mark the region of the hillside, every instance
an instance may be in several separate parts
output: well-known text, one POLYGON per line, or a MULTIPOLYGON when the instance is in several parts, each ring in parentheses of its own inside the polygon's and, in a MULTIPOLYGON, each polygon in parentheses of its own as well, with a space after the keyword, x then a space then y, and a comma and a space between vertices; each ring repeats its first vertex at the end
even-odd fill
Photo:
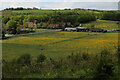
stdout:
POLYGON ((87 27, 91 27, 91 25, 95 25, 95 28, 99 28, 108 30, 112 30, 119 29, 118 27, 118 23, 117 25, 118 21, 114 21, 104 20, 98 20, 96 21, 95 21, 83 24, 82 26, 87 27))

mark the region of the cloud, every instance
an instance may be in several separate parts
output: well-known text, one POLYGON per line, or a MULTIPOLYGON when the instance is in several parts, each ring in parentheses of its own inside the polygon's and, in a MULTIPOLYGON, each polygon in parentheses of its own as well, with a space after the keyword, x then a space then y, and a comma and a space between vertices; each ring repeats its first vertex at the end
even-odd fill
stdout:
POLYGON ((42 6, 45 6, 47 8, 59 9, 72 8, 72 7, 74 3, 70 2, 72 3, 62 2, 58 2, 54 3, 50 3, 42 6))
POLYGON ((118 2, 120 0, 67 0, 65 1, 74 2, 118 2))
POLYGON ((73 8, 77 8, 77 7, 89 9, 95 9, 108 10, 117 10, 118 8, 118 3, 116 2, 78 2, 80 3, 76 2, 77 3, 74 2, 73 8))
POLYGON ((1 2, 118 2, 120 0, 1 0, 1 2))
MULTIPOLYGON (((86 8, 89 9, 87 8, 92 9, 117 9, 118 8, 117 3, 118 2, 72 2, 72 0, 68 1, 69 0, 61 0, 64 2, 59 2, 59 0, 55 0, 54 2, 30 2, 33 0, 29 0, 29 2, 16 2, 16 0, 10 0, 13 2, 2 2, 2 9, 8 8, 11 7, 15 7, 13 8, 20 7, 25 7, 26 8, 31 7, 29 8, 35 7, 45 9, 58 9, 73 8, 71 9, 76 8, 86 8)), ((79 0, 74 0, 77 1, 79 0)), ((20 0, 22 1, 24 0, 20 0)), ((95 0, 91 0, 93 1, 95 0)))

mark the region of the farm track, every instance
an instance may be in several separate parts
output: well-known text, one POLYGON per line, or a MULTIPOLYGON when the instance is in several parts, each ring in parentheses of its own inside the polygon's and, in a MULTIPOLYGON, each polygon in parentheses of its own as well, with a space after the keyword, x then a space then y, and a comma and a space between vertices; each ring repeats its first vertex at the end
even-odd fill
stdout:
MULTIPOLYGON (((62 31, 59 29, 57 30, 50 30, 39 32, 32 33, 22 34, 10 35, 5 34, 7 35, 4 35, 7 37, 4 39, 9 38, 15 37, 26 36, 33 35, 45 33, 49 32, 53 32, 62 31)), ((2 39, 2 38, 1 37, 1 39, 2 39)))

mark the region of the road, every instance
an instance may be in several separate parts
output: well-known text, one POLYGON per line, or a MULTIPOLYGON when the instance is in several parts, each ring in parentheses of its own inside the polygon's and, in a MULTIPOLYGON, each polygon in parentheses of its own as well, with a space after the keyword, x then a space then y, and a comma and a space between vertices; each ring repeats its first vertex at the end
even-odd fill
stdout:
POLYGON ((12 37, 20 35, 25 35, 32 34, 36 34, 48 32, 52 32, 55 31, 53 32, 57 31, 61 31, 61 29, 54 29, 56 30, 49 29, 51 30, 46 30, 44 31, 31 33, 21 34, 14 34, 16 35, 10 34, 5 34, 5 37, 9 38, 7 37, 12 37))

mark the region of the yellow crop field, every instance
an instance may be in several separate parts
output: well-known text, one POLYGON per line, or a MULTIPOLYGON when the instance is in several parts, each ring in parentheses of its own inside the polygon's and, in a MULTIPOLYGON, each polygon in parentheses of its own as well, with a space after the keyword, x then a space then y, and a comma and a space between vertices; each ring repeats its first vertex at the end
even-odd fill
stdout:
POLYGON ((41 53, 45 54, 46 56, 51 57, 57 59, 61 57, 64 57, 71 54, 72 53, 80 53, 87 52, 91 54, 94 53, 98 54, 101 50, 101 49, 105 48, 109 49, 111 53, 115 53, 116 49, 117 51, 118 39, 118 33, 96 33, 78 32, 51 32, 47 33, 39 34, 34 35, 13 37, 14 38, 7 39, 2 41, 3 47, 3 59, 11 60, 12 58, 16 58, 21 55, 25 53, 28 53, 32 55, 32 56, 36 56, 41 53))

